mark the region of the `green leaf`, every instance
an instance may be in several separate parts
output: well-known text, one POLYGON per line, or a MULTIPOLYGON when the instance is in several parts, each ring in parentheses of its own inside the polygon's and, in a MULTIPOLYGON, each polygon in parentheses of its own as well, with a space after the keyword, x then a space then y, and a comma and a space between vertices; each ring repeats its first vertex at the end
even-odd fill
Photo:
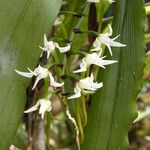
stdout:
POLYGON ((143 0, 118 0, 116 3, 116 11, 114 21, 113 23, 114 35, 120 34, 120 41, 127 44, 127 47, 123 48, 113 48, 113 59, 118 59, 118 64, 113 65, 102 72, 103 71, 99 71, 98 80, 104 82, 104 87, 97 92, 93 98, 92 102, 88 116, 88 121, 87 125, 85 129, 85 138, 81 148, 83 150, 128 150, 127 137, 127 132, 133 121, 137 115, 135 108, 136 108, 136 97, 139 91, 139 87, 140 81, 142 75, 142 71, 144 64, 144 42, 143 29, 144 13, 144 9, 143 0))
POLYGON ((0 95, 0 129, 0 149, 7 150, 12 141, 15 134, 20 121, 24 106, 25 100, 26 88, 30 79, 26 79, 16 74, 14 70, 17 69, 22 71, 26 71, 26 68, 29 67, 32 69, 36 66, 39 56, 40 52, 39 45, 42 45, 43 41, 43 34, 48 33, 50 29, 58 14, 61 4, 61 0, 4 0, 6 1, 1 0, 0 3, 0 64, 0 84, 1 88, 0 95))
POLYGON ((23 150, 26 150, 29 142, 28 136, 26 132, 21 128, 23 127, 19 127, 17 130, 16 134, 14 138, 13 145, 15 145, 15 147, 17 147, 23 150))

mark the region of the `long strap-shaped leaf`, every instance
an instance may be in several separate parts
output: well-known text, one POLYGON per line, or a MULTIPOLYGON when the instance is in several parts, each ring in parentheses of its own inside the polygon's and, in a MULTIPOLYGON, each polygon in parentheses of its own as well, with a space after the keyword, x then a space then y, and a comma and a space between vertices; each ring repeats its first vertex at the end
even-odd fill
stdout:
POLYGON ((81 148, 83 150, 124 150, 128 149, 127 140, 127 134, 128 130, 136 116, 136 109, 135 111, 136 103, 136 97, 139 91, 139 82, 142 74, 144 55, 144 46, 143 29, 144 11, 143 0, 118 0, 116 6, 116 12, 113 27, 116 35, 120 34, 120 41, 127 44, 127 47, 118 49, 113 49, 114 55, 114 59, 117 59, 119 62, 103 72, 99 71, 98 77, 100 81, 104 81, 104 85, 103 89, 99 90, 93 98, 90 110, 88 116, 88 121, 87 125, 85 129, 85 138, 81 148))
POLYGON ((16 74, 14 70, 17 69, 25 72, 27 67, 31 67, 32 70, 36 65, 40 52, 39 45, 42 44, 44 32, 46 33, 49 31, 57 16, 61 5, 61 0, 0 0, 0 150, 8 150, 9 145, 11 144, 16 131, 23 112, 24 105, 25 101, 25 95, 27 84, 29 80, 22 77, 16 74))

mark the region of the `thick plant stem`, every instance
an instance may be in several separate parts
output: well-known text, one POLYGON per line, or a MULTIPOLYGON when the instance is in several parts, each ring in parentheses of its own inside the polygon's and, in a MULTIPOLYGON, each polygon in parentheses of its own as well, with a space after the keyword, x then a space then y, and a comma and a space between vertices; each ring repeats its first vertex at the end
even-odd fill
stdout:
MULTIPOLYGON (((48 150, 50 146, 49 142, 50 136, 50 121, 51 119, 50 112, 47 112, 46 121, 47 119, 46 130, 46 143, 48 150)), ((44 87, 43 86, 44 90, 43 97, 47 99, 48 100, 50 100, 52 95, 52 94, 49 90, 49 81, 47 77, 46 79, 45 77, 44 82, 45 80, 44 87)))
POLYGON ((34 141, 33 144, 33 150, 45 150, 46 149, 45 142, 45 134, 44 125, 44 121, 42 120, 37 121, 34 125, 33 138, 34 141))
POLYGON ((80 108, 81 108, 80 101, 79 100, 81 99, 79 99, 75 101, 75 110, 77 123, 79 128, 80 134, 80 143, 84 142, 83 141, 84 136, 83 132, 82 119, 81 121, 80 108))
MULTIPOLYGON (((79 99, 75 101, 75 114, 78 128, 79 128, 80 133, 80 137, 79 141, 81 141, 82 143, 83 139, 83 130, 82 121, 84 125, 86 124, 87 120, 87 116, 86 112, 84 99, 82 99, 82 103, 79 101, 78 103, 78 100, 81 100, 79 99), (82 116, 82 120, 81 122, 81 118, 82 116)), ((84 6, 84 7, 81 14, 82 14, 82 15, 77 22, 77 23, 74 28, 74 29, 78 29, 80 26, 87 12, 89 5, 89 3, 86 3, 84 6)), ((64 58, 65 62, 64 69, 65 70, 65 74, 69 74, 70 72, 70 68, 68 66, 71 64, 72 58, 70 55, 68 58, 66 54, 64 58)), ((75 33, 76 32, 72 31, 69 38, 69 41, 72 42, 74 38, 75 33)))
POLYGON ((49 142, 50 138, 50 126, 51 116, 49 112, 47 112, 47 118, 46 131, 46 142, 48 149, 50 146, 49 142))
MULTIPOLYGON (((86 3, 81 14, 82 14, 82 18, 81 16, 77 23, 75 27, 73 28, 75 29, 79 29, 80 26, 85 16, 88 9, 89 5, 90 4, 86 3)), ((73 41, 74 36, 75 32, 73 30, 70 35, 69 40, 70 42, 73 41)))
POLYGON ((86 107, 85 98, 81 97, 80 102, 81 100, 80 105, 81 112, 82 122, 82 126, 85 127, 87 123, 87 114, 86 107))
POLYGON ((76 141, 78 149, 79 150, 80 150, 80 143, 79 132, 79 128, 77 123, 75 119, 76 118, 73 118, 70 112, 69 107, 65 98, 62 98, 62 102, 64 103, 66 111, 65 111, 68 118, 73 124, 75 128, 76 134, 76 141))
MULTIPOLYGON (((84 6, 84 7, 81 14, 82 14, 82 15, 77 22, 74 28, 75 29, 79 29, 80 26, 86 14, 89 7, 89 5, 87 2, 84 6)), ((73 41, 75 33, 74 31, 71 31, 68 41, 71 43, 73 41)), ((67 57, 67 65, 68 67, 70 63, 71 64, 72 59, 71 55, 70 57, 67 57)), ((69 70, 68 70, 69 72, 71 71, 69 70)))

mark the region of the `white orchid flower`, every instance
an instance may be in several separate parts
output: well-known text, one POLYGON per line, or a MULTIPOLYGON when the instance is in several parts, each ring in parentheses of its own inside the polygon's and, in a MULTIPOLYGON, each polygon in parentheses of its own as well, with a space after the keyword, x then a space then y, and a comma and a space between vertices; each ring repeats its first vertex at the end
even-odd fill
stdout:
MULTIPOLYGON (((44 33, 44 47, 39 46, 43 51, 47 52, 47 60, 49 57, 51 52, 57 48, 59 49, 60 53, 63 53, 69 51, 71 47, 70 44, 66 44, 68 45, 64 47, 60 47, 58 43, 53 41, 48 41, 46 36, 44 33)), ((42 53, 41 54, 42 56, 42 53)))
MULTIPOLYGON (((99 0, 87 0, 87 2, 94 3, 99 3, 101 1, 99 0)), ((110 4, 116 1, 111 0, 105 0, 108 1, 110 4)))
POLYGON ((12 144, 9 146, 9 150, 15 150, 15 146, 12 144))
POLYGON ((77 73, 84 72, 86 71, 88 66, 86 60, 85 62, 85 58, 83 58, 80 64, 80 69, 79 69, 75 71, 73 71, 73 73, 77 73))
POLYGON ((62 21, 60 17, 58 17, 55 21, 53 25, 56 26, 60 25, 62 22, 62 21))
POLYGON ((51 101, 47 99, 41 99, 37 101, 36 105, 35 105, 27 110, 23 112, 25 113, 29 113, 34 111, 38 109, 39 105, 40 106, 39 111, 39 115, 40 113, 42 120, 44 117, 45 112, 50 112, 52 108, 51 103, 51 101))
POLYGON ((116 1, 113 0, 107 0, 110 4, 116 1))
POLYGON ((77 98, 81 96, 81 90, 79 86, 78 87, 78 83, 77 83, 74 89, 74 92, 75 94, 67 98, 69 99, 73 99, 77 98))
POLYGON ((100 54, 98 54, 95 52, 91 54, 87 54, 82 60, 82 61, 80 65, 80 69, 79 69, 73 72, 75 73, 84 72, 88 69, 86 68, 93 64, 103 68, 105 68, 106 65, 111 65, 109 64, 117 63, 117 61, 115 60, 105 60, 103 59, 107 56, 101 57, 100 58, 100 54))
POLYGON ((90 76, 91 77, 87 77, 83 79, 79 80, 79 82, 77 82, 75 88, 74 87, 74 92, 75 94, 67 98, 69 99, 73 99, 77 98, 81 96, 81 92, 82 90, 86 90, 95 91, 103 86, 103 83, 101 83, 93 82, 94 79, 93 74, 92 72, 90 76))
POLYGON ((111 46, 114 47, 124 47, 127 45, 123 44, 122 44, 118 42, 114 41, 115 40, 119 37, 119 35, 114 38, 111 39, 110 36, 112 36, 113 32, 111 25, 109 25, 109 32, 107 33, 100 34, 93 43, 93 47, 95 48, 90 51, 100 51, 101 49, 101 45, 103 44, 107 46, 112 57, 112 53, 111 46))
POLYGON ((99 3, 101 1, 99 0, 87 0, 87 2, 94 3, 99 3))
POLYGON ((37 77, 33 86, 32 90, 34 90, 34 89, 40 80, 45 78, 48 77, 50 78, 50 85, 54 87, 60 87, 65 83, 59 83, 55 82, 53 77, 50 71, 46 68, 42 67, 40 65, 33 71, 28 68, 29 72, 23 72, 16 70, 15 70, 19 75, 29 78, 33 78, 31 77, 36 76, 37 77))

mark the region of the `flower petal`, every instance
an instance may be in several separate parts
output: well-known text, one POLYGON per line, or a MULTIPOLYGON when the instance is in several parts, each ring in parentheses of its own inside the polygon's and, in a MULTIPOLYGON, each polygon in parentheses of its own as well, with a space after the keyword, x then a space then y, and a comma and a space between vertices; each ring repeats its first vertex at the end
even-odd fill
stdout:
POLYGON ((47 99, 41 99, 40 101, 40 105, 39 114, 41 114, 41 117, 43 120, 45 112, 47 111, 47 112, 51 111, 52 107, 51 106, 51 101, 47 99))
POLYGON ((80 89, 85 90, 83 89, 88 90, 95 91, 102 86, 102 83, 93 82, 94 78, 93 73, 91 73, 90 77, 85 77, 87 78, 81 79, 78 83, 78 84, 80 88, 80 89))
POLYGON ((107 43, 104 44, 107 46, 111 56, 113 55, 112 52, 110 45, 107 43))
POLYGON ((62 22, 62 21, 60 17, 58 17, 55 21, 53 25, 56 26, 60 25, 62 22))
POLYGON ((43 50, 40 55, 41 58, 43 55, 43 50))
POLYGON ((115 36, 117 37, 112 38, 113 41, 117 39, 120 35, 115 36))
POLYGON ((100 51, 102 49, 100 47, 96 47, 90 50, 91 51, 100 51))
MULTIPOLYGON (((114 38, 111 39, 110 36, 112 36, 113 32, 111 25, 108 25, 109 29, 109 32, 100 34, 93 43, 93 47, 95 48, 90 51, 99 51, 101 49, 101 45, 103 44, 107 46, 109 50, 111 57, 112 55, 112 53, 111 46, 116 47, 124 47, 127 45, 114 41, 115 40, 119 37, 119 35, 114 38)), ((112 0, 111 1, 112 3, 112 0)))
POLYGON ((37 73, 33 71, 29 68, 27 68, 29 71, 31 73, 35 76, 37 76, 37 73))
POLYGON ((89 51, 97 51, 101 50, 101 43, 99 37, 97 37, 93 43, 93 47, 95 47, 89 51))
POLYGON ((119 37, 119 35, 115 37, 116 38, 111 39, 108 37, 101 37, 103 43, 108 47, 109 44, 109 46, 118 47, 125 47, 126 45, 115 41, 113 41, 119 37))
POLYGON ((81 68, 75 71, 73 71, 73 73, 77 73, 84 72, 87 70, 85 68, 81 68))
POLYGON ((63 83, 51 82, 50 85, 54 87, 60 87, 64 85, 64 81, 63 83))
POLYGON ((75 99, 80 97, 81 95, 81 93, 77 93, 67 98, 68 99, 75 99))
POLYGON ((50 53, 52 52, 48 51, 47 52, 47 60, 50 56, 50 53))
POLYGON ((34 111, 37 110, 38 106, 40 105, 40 101, 38 100, 36 104, 37 105, 35 105, 27 110, 23 112, 25 113, 29 113, 34 111))
POLYGON ((90 86, 84 89, 88 90, 95 91, 98 90, 93 87, 90 86))
POLYGON ((70 44, 66 44, 68 45, 64 47, 60 47, 58 44, 58 43, 55 42, 55 46, 59 49, 60 53, 63 53, 69 51, 71 47, 70 44))
POLYGON ((85 59, 86 64, 89 66, 93 64, 95 64, 95 63, 99 57, 99 54, 98 54, 95 52, 91 54, 87 54, 84 59, 85 59))
POLYGON ((101 83, 93 83, 92 88, 97 89, 101 88, 103 85, 102 81, 101 83))
POLYGON ((76 87, 74 89, 75 94, 67 98, 68 99, 72 99, 79 98, 81 95, 81 90, 77 84, 76 87))
POLYGON ((81 64, 80 65, 80 69, 79 69, 75 71, 72 72, 74 73, 85 72, 87 69, 87 64, 84 59, 83 57, 81 64))
POLYGON ((86 78, 79 80, 78 84, 81 90, 82 88, 82 90, 85 89, 89 90, 93 90, 95 89, 91 88, 91 85, 92 81, 90 77, 86 77, 86 78))
POLYGON ((17 71, 19 70, 15 70, 16 73, 20 75, 28 78, 32 78, 33 76, 33 74, 32 73, 17 71))
POLYGON ((126 45, 112 40, 110 40, 109 43, 110 46, 117 47, 125 47, 126 45))
POLYGON ((64 81, 63 83, 58 83, 54 81, 54 78, 51 73, 49 73, 50 81, 50 85, 54 87, 60 87, 64 85, 64 81))
POLYGON ((32 88, 32 90, 34 90, 38 83, 43 77, 40 75, 38 75, 32 88))
POLYGON ((45 33, 44 35, 44 46, 46 46, 48 42, 46 35, 45 33))
POLYGON ((119 62, 116 60, 102 60, 102 64, 104 65, 108 65, 113 64, 119 62))
POLYGON ((99 3, 101 1, 97 0, 87 0, 87 2, 94 3, 99 3))
POLYGON ((43 51, 47 51, 47 48, 39 46, 39 48, 43 50, 43 51))
POLYGON ((93 73, 91 73, 90 78, 92 82, 94 79, 93 73))
POLYGON ((113 0, 108 0, 109 4, 110 3, 116 2, 113 0))
POLYGON ((119 62, 116 60, 102 60, 106 57, 105 56, 101 58, 99 57, 96 62, 95 65, 97 65, 103 68, 105 68, 105 65, 108 65, 119 62))

